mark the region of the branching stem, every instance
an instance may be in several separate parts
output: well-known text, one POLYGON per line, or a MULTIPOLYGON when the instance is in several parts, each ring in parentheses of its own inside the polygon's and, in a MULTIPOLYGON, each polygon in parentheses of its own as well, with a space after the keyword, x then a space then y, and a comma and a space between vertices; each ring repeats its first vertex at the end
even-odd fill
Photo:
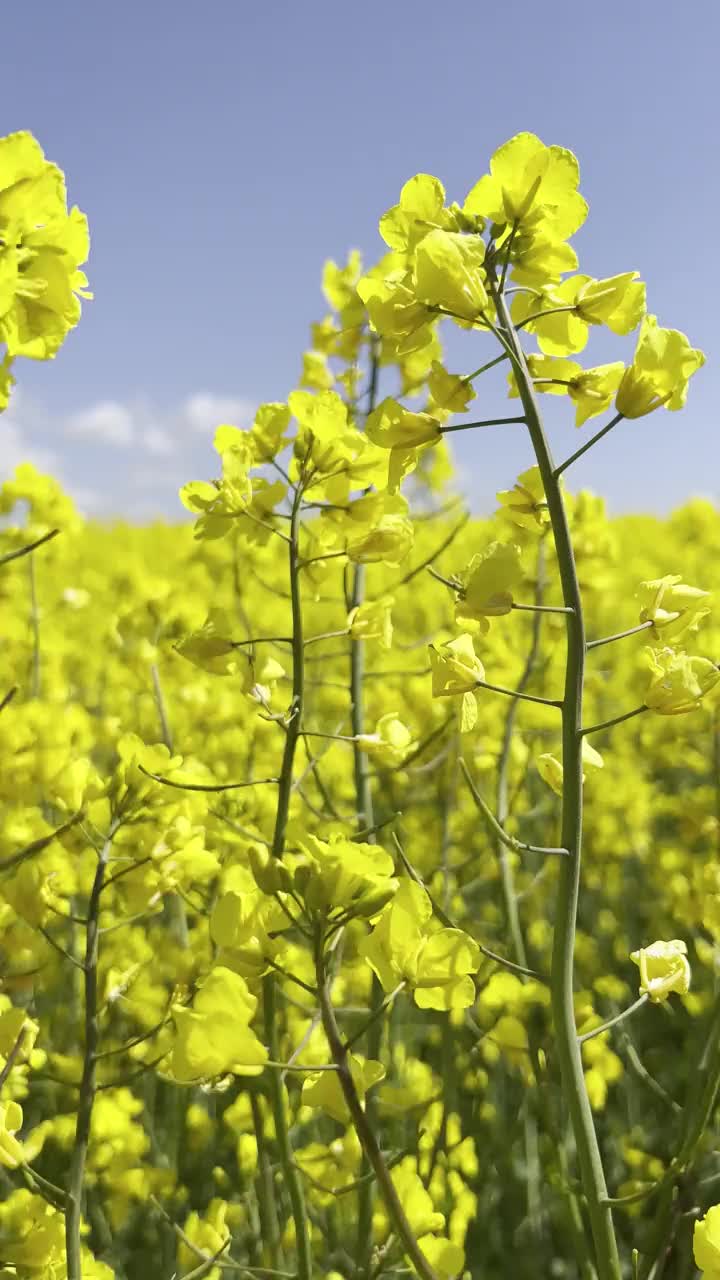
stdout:
POLYGON ((578 1037, 578 1043, 582 1044, 604 1033, 617 1024, 623 1021, 634 1013, 634 1012, 647 1003, 648 999, 647 995, 643 994, 631 1005, 603 1023, 578 1037))
POLYGON ((493 292, 502 341, 510 357, 547 501, 561 581, 564 605, 573 611, 567 615, 567 653, 565 688, 562 702, 563 782, 561 843, 571 856, 560 859, 551 982, 551 996, 556 1045, 566 1103, 569 1110, 578 1156, 582 1184, 588 1208, 599 1280, 620 1280, 621 1270, 611 1210, 606 1204, 607 1192, 603 1166, 585 1081, 581 1054, 576 1035, 574 1005, 574 949, 581 870, 583 775, 581 755, 585 644, 583 605, 575 562, 573 545, 562 493, 545 433, 524 351, 504 298, 495 285, 493 292))
POLYGON ((100 853, 87 907, 87 922, 84 966, 85 1028, 82 1075, 79 1090, 75 1138, 71 1156, 65 1222, 67 1280, 82 1280, 81 1247, 81 1231, 84 1179, 93 1110, 96 1093, 96 1072, 100 1030, 98 999, 98 977, 100 900, 108 861, 117 823, 110 830, 100 853))
MULTIPOLYGON (((288 715, 283 757, 279 782, 275 825, 271 850, 273 856, 279 859, 283 855, 292 793, 295 756, 301 735, 304 704, 304 654, 299 542, 302 489, 300 484, 294 495, 288 545, 291 600, 293 676, 291 708, 288 715)), ((288 1128, 284 1085, 279 1073, 270 1071, 268 1085, 275 1126, 278 1153, 291 1206, 295 1230, 298 1280, 313 1280, 313 1267, 309 1225, 302 1182, 293 1158, 288 1128)), ((273 973, 263 978, 263 1000, 265 1036, 271 1059, 280 1060, 276 1004, 277 979, 273 973)))
POLYGON ((390 1221, 401 1242, 406 1253, 421 1280, 440 1280, 419 1246, 392 1179, 373 1128, 368 1121, 353 1080, 348 1060, 349 1050, 342 1040, 336 1021, 330 998, 321 937, 316 940, 315 964, 323 1026, 333 1060, 337 1064, 339 1081, 352 1122, 364 1152, 373 1172, 390 1221))

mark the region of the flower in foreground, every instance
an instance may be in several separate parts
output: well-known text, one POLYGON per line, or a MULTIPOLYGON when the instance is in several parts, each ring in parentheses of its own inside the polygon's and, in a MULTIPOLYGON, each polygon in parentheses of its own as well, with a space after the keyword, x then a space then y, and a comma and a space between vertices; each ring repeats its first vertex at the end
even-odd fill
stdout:
POLYGON ((636 594, 641 603, 640 622, 650 621, 653 625, 653 632, 661 632, 664 641, 673 642, 687 631, 695 631, 710 610, 705 606, 710 592, 683 583, 679 574, 642 582, 636 594))
POLYGON ((16 1170, 25 1160, 22 1144, 16 1136, 23 1123, 23 1111, 18 1103, 11 1100, 0 1104, 0 1166, 16 1170))
POLYGON ((691 973, 687 955, 687 947, 684 941, 675 939, 670 941, 656 941, 648 947, 632 952, 629 958, 640 968, 640 993, 648 996, 653 1003, 663 1003, 671 993, 686 994, 689 989, 691 973))
POLYGON ((693 1254, 696 1265, 704 1274, 708 1280, 720 1280, 720 1204, 710 1207, 703 1218, 696 1222, 694 1226, 693 1243, 693 1254))
POLYGON ((678 330, 660 328, 655 315, 646 315, 642 321, 633 362, 626 370, 619 387, 616 399, 616 410, 628 418, 641 417, 663 406, 673 411, 682 408, 686 402, 689 379, 706 362, 702 350, 692 348, 686 336, 678 330))
POLYGON ((482 661, 475 655, 471 634, 463 633, 454 640, 437 646, 430 645, 430 660, 432 675, 432 697, 462 696, 461 713, 461 733, 473 728, 477 718, 477 706, 474 695, 479 681, 484 680, 485 673, 482 661))
POLYGON ((192 1009, 176 1005, 173 1009, 176 1037, 172 1060, 172 1073, 176 1080, 185 1083, 211 1078, 230 1072, 241 1075, 256 1075, 262 1072, 268 1053, 249 1025, 257 1006, 257 998, 251 994, 245 981, 241 976, 219 965, 206 980, 195 998, 192 1009))
POLYGON ((659 714, 666 715, 684 714, 693 711, 700 705, 701 701, 720 681, 720 670, 711 660, 698 656, 693 656, 668 647, 657 650, 648 647, 645 651, 651 670, 651 678, 644 697, 645 705, 659 714))

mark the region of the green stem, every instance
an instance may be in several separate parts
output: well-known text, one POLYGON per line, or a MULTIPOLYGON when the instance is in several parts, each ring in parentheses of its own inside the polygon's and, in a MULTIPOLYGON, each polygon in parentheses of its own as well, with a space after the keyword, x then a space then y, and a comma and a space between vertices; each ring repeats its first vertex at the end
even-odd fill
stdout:
POLYGON ((679 1105, 650 1073, 644 1065, 635 1047, 630 1038, 626 1028, 622 1028, 620 1036, 622 1048, 625 1052, 630 1069, 645 1086, 668 1107, 676 1113, 680 1113, 682 1109, 679 1105))
POLYGON ((321 938, 317 938, 315 950, 315 962, 323 1026, 332 1057, 338 1068, 338 1078, 351 1119, 364 1153, 373 1172, 392 1227, 402 1243, 404 1250, 421 1280, 440 1280, 421 1250, 406 1215, 379 1145, 375 1132, 364 1110, 355 1086, 348 1061, 348 1051, 341 1038, 329 994, 321 938))
MULTIPOLYGON (((274 857, 281 858, 283 854, 292 792, 295 755, 301 734, 304 697, 304 655, 299 544, 300 518, 302 489, 299 485, 293 502, 289 542, 289 568, 291 599, 293 672, 292 699, 287 722, 284 751, 278 788, 276 819, 271 851, 274 857)), ((302 1183, 293 1158, 288 1128, 284 1086, 279 1072, 270 1071, 268 1085, 274 1118, 279 1158, 291 1204, 296 1240, 298 1280, 312 1280, 313 1266, 309 1226, 302 1183)), ((271 973, 263 978, 263 998, 265 1035, 271 1059, 278 1061, 280 1056, 276 999, 277 978, 271 973)))
MULTIPOLYGON (((433 896, 427 886, 409 861, 396 834, 393 832, 393 839, 404 867, 409 877, 425 891, 432 907, 434 913, 444 927, 456 930, 457 926, 433 896)), ((482 955, 511 972, 543 982, 547 981, 543 974, 528 967, 518 964, 496 953, 477 940, 473 939, 482 955)))
POLYGON ((648 996, 644 993, 631 1005, 600 1025, 577 1037, 579 1044, 582 1044, 604 1033, 617 1024, 623 1021, 630 1016, 647 1002, 648 996))
MULTIPOLYGON (((527 968, 527 955, 521 929, 512 866, 507 853, 509 841, 503 828, 509 814, 508 791, 508 776, 513 735, 521 697, 531 678, 539 656, 542 613, 536 612, 533 619, 531 644, 522 673, 518 682, 515 698, 511 701, 506 718, 498 763, 496 785, 496 851, 500 872, 501 887, 507 925, 515 961, 527 968)), ((536 606, 541 606, 544 569, 544 545, 541 541, 538 553, 536 588, 536 606)))
POLYGON ((604 1170, 585 1082, 581 1053, 576 1034, 574 1004, 574 950, 581 871, 583 780, 581 751, 585 648, 584 613, 569 525, 562 494, 544 429, 525 355, 503 296, 494 290, 498 318, 509 353, 547 501, 558 562, 564 605, 573 611, 567 615, 567 651, 565 689, 562 705, 563 783, 561 844, 571 855, 560 860, 551 977, 551 998, 557 1050, 564 1092, 577 1148, 582 1184, 588 1208, 598 1272, 600 1280, 620 1280, 621 1270, 611 1210, 603 1202, 608 1198, 604 1170))
POLYGON ((67 1280, 82 1280, 81 1247, 81 1233, 84 1178, 96 1090, 96 1069, 100 1032, 98 993, 99 922, 101 893, 115 829, 112 826, 100 853, 87 908, 86 944, 84 965, 85 1033, 82 1076, 79 1088, 75 1137, 71 1156, 65 1225, 67 1280))
POLYGON ((432 565, 437 558, 449 547, 465 526, 470 518, 470 512, 465 512, 458 523, 443 540, 439 546, 421 563, 414 567, 395 583, 391 585, 390 592, 410 582, 425 569, 432 565))
POLYGON ((263 1245, 267 1250, 267 1258, 263 1257, 273 1269, 278 1267, 280 1260, 279 1248, 280 1244, 280 1231, 273 1183, 272 1172, 265 1135, 263 1111, 260 1096, 252 1089, 249 1094, 255 1135, 258 1149, 258 1166, 255 1178, 255 1186, 263 1245))
MULTIPOLYGON (((549 308, 533 313, 520 322, 513 329, 513 336, 515 331, 524 328, 538 320, 558 313, 575 311, 575 305, 569 304, 549 308)), ((501 298, 503 310, 504 314, 502 316, 498 308, 498 316, 504 328, 509 331, 512 322, 509 315, 504 298, 501 298)), ((514 344, 511 336, 510 342, 513 346, 514 344)), ((532 379, 530 379, 530 386, 532 386, 532 379)), ((530 378, 529 371, 528 378, 530 378)))
MULTIPOLYGON (((274 1120, 279 1160, 290 1200, 296 1236, 296 1260, 298 1280, 313 1280, 313 1264, 308 1221, 303 1188, 290 1143, 284 1086, 280 1072, 273 1070, 268 1074, 268 1087, 274 1120)), ((278 1018, 275 999, 276 980, 273 974, 263 977, 263 990, 265 1034, 270 1056, 276 1062, 279 1058, 278 1018)))
MULTIPOLYGON (((187 949, 189 940, 185 903, 178 893, 169 893, 166 897, 164 905, 164 915, 170 932, 180 948, 187 949)), ((154 695, 162 739, 170 754, 174 754, 173 737, 166 706, 158 666, 153 663, 150 667, 154 695)), ((181 1126, 182 1103, 181 1098, 182 1091, 169 1086, 174 1091, 167 1097, 173 1119, 169 1127, 170 1132, 169 1136, 173 1139, 171 1147, 171 1159, 176 1158, 181 1126)))
MULTIPOLYGON (((496 850, 500 871, 501 887, 507 927, 515 961, 527 969, 528 958, 521 925, 512 864, 508 855, 508 841, 503 826, 509 816, 509 771, 513 736, 520 700, 516 698, 511 701, 506 718, 497 769, 495 809, 497 817, 496 850)), ((535 1240, 540 1240, 542 1201, 540 1182, 540 1160, 537 1116, 529 1089, 523 1121, 526 1166, 527 1212, 531 1232, 535 1240)), ((524 667, 517 685, 518 693, 522 694, 530 681, 538 661, 543 613, 542 601, 544 588, 545 547, 542 538, 538 547, 531 641, 524 667)), ((509 258, 509 247, 502 278, 506 277, 509 258)))
MULTIPOLYGON (((350 639, 350 686, 354 776, 358 829, 367 831, 367 843, 377 843, 369 756, 362 751, 358 740, 365 731, 364 690, 365 662, 365 641, 350 639)), ((369 1275, 373 1243, 372 1226, 375 1186, 370 1161, 364 1155, 358 1192, 357 1255, 360 1275, 369 1275)), ((379 1058, 383 1030, 381 1017, 384 1007, 384 990, 374 973, 371 988, 371 1014, 365 1028, 367 1032, 367 1056, 372 1059, 379 1058)), ((351 609, 359 607, 364 601, 366 576, 365 566, 359 563, 354 566, 350 604, 351 609)), ((371 359, 367 414, 374 410, 377 399, 380 368, 377 350, 374 346, 371 359)), ((378 1122, 378 1111, 375 1096, 371 1092, 366 1103, 367 1124, 374 1130, 378 1122)), ((455 537, 453 532, 445 545, 455 537)))
POLYGON ((482 365, 471 373, 465 376, 465 382, 471 382, 484 373, 499 364, 507 358, 506 354, 504 353, 482 365))
POLYGON ((554 469, 554 475, 557 480, 564 472, 568 468, 591 448, 622 420, 625 415, 619 414, 604 427, 593 435, 588 441, 571 455, 562 463, 554 469))
POLYGON ((645 704, 635 708, 628 712, 621 714, 606 721, 584 728, 580 730, 581 735, 583 736, 603 730, 624 722, 650 709, 645 704))
POLYGON ((525 416, 512 416, 493 419, 475 421, 470 423, 465 423, 447 426, 441 426, 440 430, 443 435, 451 432, 491 426, 525 422, 525 416))
POLYGON ((477 788, 470 774, 466 762, 461 758, 459 763, 469 787, 472 797, 485 818, 491 830, 498 840, 514 851, 550 855, 569 856, 569 851, 560 847, 547 847, 528 844, 508 834, 497 820, 477 788))
POLYGON ((31 679, 31 696, 36 699, 40 697, 41 689, 41 666, 40 643, 39 614, 37 596, 34 557, 30 556, 28 560, 28 571, 30 590, 30 616, 33 641, 31 679))
POLYGON ((53 529, 33 542, 0 557, 0 566, 15 560, 31 553, 37 548, 56 537, 60 533, 60 529, 53 529))
MULTIPOLYGON (((350 683, 354 778, 359 829, 373 829, 375 824, 368 754, 360 749, 359 739, 364 732, 364 673, 365 641, 350 639, 350 683)), ((358 608, 364 597, 365 565, 358 564, 354 567, 350 609, 358 608)), ((375 843, 374 836, 368 836, 369 843, 375 843)))
POLYGON ((563 701, 533 695, 529 695, 517 690, 509 689, 505 687, 489 683, 483 680, 476 680, 476 687, 483 688, 493 692, 503 694, 512 698, 541 705, 562 709, 563 705, 563 701))
POLYGON ((573 612, 572 610, 562 606, 555 606, 532 604, 525 604, 513 602, 511 608, 514 610, 563 615, 573 612))
POLYGON ((693 1089, 685 1113, 684 1135, 677 1158, 677 1165, 682 1172, 689 1167, 712 1114, 720 1086, 720 995, 715 1001, 707 1038, 696 1076, 693 1081, 693 1089))
POLYGON ((653 621, 646 621, 634 627, 615 634, 592 641, 588 641, 586 647, 588 651, 647 630, 653 627, 653 621))

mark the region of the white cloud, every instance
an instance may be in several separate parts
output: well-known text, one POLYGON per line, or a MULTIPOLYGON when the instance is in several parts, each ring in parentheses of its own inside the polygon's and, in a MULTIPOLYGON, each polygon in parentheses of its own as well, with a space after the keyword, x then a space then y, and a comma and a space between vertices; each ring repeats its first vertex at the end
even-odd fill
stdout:
POLYGON ((195 435, 209 437, 219 424, 226 422, 242 427, 250 427, 257 406, 247 398, 203 391, 191 394, 176 407, 160 407, 143 398, 126 403, 111 400, 101 401, 68 415, 63 424, 63 432, 69 439, 84 439, 98 444, 126 448, 133 446, 155 457, 168 457, 177 452, 179 445, 195 435))
POLYGON ((211 432, 215 427, 223 423, 228 423, 240 427, 249 427, 253 420, 257 405, 244 397, 222 396, 207 392, 199 392, 188 397, 182 408, 182 415, 191 429, 204 434, 211 432))
POLYGON ((83 517, 96 517, 101 518, 117 514, 109 501, 109 495, 87 486, 72 484, 64 486, 75 503, 78 510, 83 517))
POLYGON ((0 481, 9 477, 21 462, 30 462, 40 471, 58 474, 61 464, 60 455, 54 445, 47 443, 46 438, 52 431, 52 424, 42 407, 31 400, 19 389, 15 389, 11 399, 10 408, 0 415, 0 481))
POLYGON ((96 442, 122 447, 126 447, 135 441, 136 427, 132 411, 127 406, 115 401, 102 401, 70 416, 66 424, 66 432, 69 437, 90 439, 96 442))
POLYGON ((175 442, 172 436, 165 428, 157 426, 150 426, 141 434, 139 442, 148 453, 156 457, 166 457, 172 455, 175 451, 175 442))
POLYGON ((79 406, 60 415, 15 390, 9 410, 0 416, 0 482, 10 476, 19 462, 31 461, 38 469, 57 478, 85 515, 103 518, 121 517, 146 520, 154 516, 180 519, 184 514, 178 499, 178 490, 187 480, 213 477, 220 463, 211 446, 214 429, 224 421, 247 429, 255 415, 255 405, 249 398, 198 390, 175 404, 163 405, 140 395, 124 401, 110 398, 79 406))

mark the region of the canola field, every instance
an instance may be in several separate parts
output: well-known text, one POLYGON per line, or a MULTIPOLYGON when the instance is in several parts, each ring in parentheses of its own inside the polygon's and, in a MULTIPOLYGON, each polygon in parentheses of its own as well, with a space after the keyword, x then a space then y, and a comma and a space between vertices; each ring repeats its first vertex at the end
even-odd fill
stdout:
MULTIPOLYGON (((647 312, 644 286, 634 271, 597 281, 581 274, 569 239, 586 215, 572 154, 525 133, 501 147, 462 205, 449 203, 439 180, 418 174, 379 223, 387 253, 368 270, 356 255, 324 269, 325 318, 313 328, 300 386, 286 400, 261 405, 250 429, 218 423, 216 479, 189 479, 180 496, 193 520, 141 527, 85 521, 56 482, 25 463, 0 486, 0 795, 0 1276, 3 1280, 312 1279, 533 1280, 538 1276, 652 1280, 720 1275, 720 1175, 716 1107, 720 1073, 720 624, 712 603, 719 587, 720 513, 697 499, 663 519, 645 514, 609 519, 601 496, 572 487, 572 461, 593 444, 616 449, 634 417, 680 409, 704 356, 647 312), (493 515, 472 517, 455 491, 447 433, 525 428, 537 461, 499 493, 493 515), (564 463, 551 458, 541 419, 544 394, 566 395, 576 426, 564 463), (583 369, 576 359, 595 324, 632 339, 628 361, 583 369), (450 321, 478 338, 477 370, 447 370, 438 331, 450 321), (465 421, 484 375, 508 381, 508 419, 465 421)), ((25 133, 0 140, 0 210, 8 268, 3 395, 10 397, 20 358, 52 358, 80 317, 86 230, 77 209, 67 213, 62 177, 25 133)))

